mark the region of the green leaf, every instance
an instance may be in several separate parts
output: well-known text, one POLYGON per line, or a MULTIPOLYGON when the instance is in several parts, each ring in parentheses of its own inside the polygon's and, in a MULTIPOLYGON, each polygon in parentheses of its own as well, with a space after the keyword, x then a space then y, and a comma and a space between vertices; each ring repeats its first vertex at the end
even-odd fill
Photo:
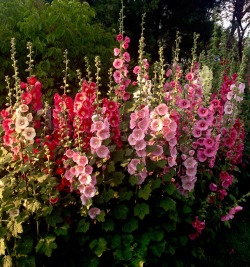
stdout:
POLYGON ((105 220, 105 214, 106 216, 105 211, 102 210, 98 216, 97 214, 96 220, 100 222, 104 222, 105 220))
POLYGON ((164 239, 164 232, 161 230, 156 230, 152 232, 151 235, 151 240, 158 242, 159 242, 164 239))
POLYGON ((112 187, 120 185, 122 183, 123 179, 125 176, 122 172, 116 172, 113 174, 112 183, 111 181, 110 186, 112 186, 112 187))
POLYGON ((6 235, 7 231, 5 227, 0 227, 0 237, 4 237, 6 235))
POLYGON ((148 185, 144 185, 141 189, 140 187, 138 195, 141 199, 142 197, 144 200, 148 200, 150 196, 152 189, 151 191, 151 186, 150 184, 146 184, 148 185))
POLYGON ((123 162, 124 158, 124 151, 122 150, 118 150, 113 153, 113 157, 115 162, 123 162))
POLYGON ((167 199, 162 199, 160 202, 160 207, 162 207, 165 211, 174 210, 176 209, 176 203, 173 199, 169 198, 165 198, 167 199))
POLYGON ((157 178, 158 179, 154 180, 151 187, 152 191, 160 187, 162 183, 161 179, 157 178))
POLYGON ((102 229, 107 232, 110 231, 114 231, 115 225, 113 221, 111 220, 107 220, 106 222, 102 224, 102 229))
POLYGON ((133 186, 137 184, 138 184, 139 180, 140 179, 136 176, 132 175, 130 176, 129 177, 129 183, 133 186))
POLYGON ((47 236, 46 238, 42 239, 40 239, 35 248, 36 252, 36 253, 40 254, 44 254, 49 257, 52 255, 53 250, 57 248, 57 244, 53 241, 55 241, 55 237, 53 236, 47 236))
POLYGON ((69 226, 70 225, 66 224, 60 227, 55 227, 54 232, 55 232, 57 236, 63 236, 67 235, 69 226))
POLYGON ((102 195, 103 199, 106 203, 110 201, 110 200, 114 198, 115 192, 113 189, 109 188, 107 191, 103 191, 102 195))
POLYGON ((110 161, 107 167, 107 171, 110 173, 115 171, 115 165, 114 161, 110 161))
POLYGON ((17 257, 17 267, 36 267, 35 257, 28 255, 30 256, 25 256, 17 257))
POLYGON ((183 213, 186 214, 187 214, 192 212, 192 209, 188 206, 186 204, 183 208, 183 213))
POLYGON ((126 233, 131 233, 137 229, 138 229, 138 220, 134 218, 132 218, 129 222, 125 223, 122 228, 122 231, 126 233))
POLYGON ((121 243, 121 236, 119 235, 115 235, 112 237, 111 244, 111 248, 114 249, 118 247, 120 247, 121 243))
POLYGON ((89 230, 90 224, 89 222, 85 222, 85 219, 83 219, 78 222, 78 226, 76 232, 81 232, 85 233, 89 230))
POLYGON ((167 183, 165 191, 170 195, 174 195, 173 194, 176 190, 176 186, 172 183, 168 184, 167 183))
POLYGON ((90 249, 99 257, 101 257, 103 253, 103 252, 107 250, 107 241, 103 238, 101 238, 97 239, 99 240, 95 239, 89 244, 90 249))
POLYGON ((133 192, 131 190, 125 191, 121 190, 120 192, 119 190, 119 200, 121 201, 130 200, 133 195, 133 192))
POLYGON ((115 205, 117 206, 113 209, 113 213, 115 217, 115 218, 119 220, 127 218, 127 214, 129 210, 129 208, 124 204, 118 204, 120 205, 115 205))
POLYGON ((168 164, 169 163, 165 160, 161 160, 156 162, 157 167, 164 169, 168 164))
POLYGON ((136 167, 137 171, 141 171, 145 168, 145 164, 143 163, 139 163, 141 164, 137 164, 136 167))
POLYGON ((163 241, 159 243, 154 243, 154 244, 150 246, 150 248, 152 252, 155 256, 160 257, 165 251, 166 241, 163 241))
POLYGON ((52 214, 47 215, 45 218, 46 223, 54 227, 56 227, 56 225, 62 222, 63 222, 63 220, 61 216, 61 212, 60 209, 56 209, 58 210, 54 210, 52 213, 52 214))
POLYGON ((139 217, 142 221, 143 220, 145 216, 149 214, 150 212, 148 204, 144 203, 137 203, 135 207, 134 208, 134 215, 139 217))
POLYGON ((16 246, 16 250, 18 253, 19 254, 27 255, 27 254, 31 253, 31 252, 33 248, 33 241, 32 237, 28 236, 22 236, 22 238, 18 240, 16 246))
POLYGON ((38 212, 41 206, 41 204, 38 200, 34 199, 28 199, 27 202, 27 210, 29 210, 33 213, 38 212))

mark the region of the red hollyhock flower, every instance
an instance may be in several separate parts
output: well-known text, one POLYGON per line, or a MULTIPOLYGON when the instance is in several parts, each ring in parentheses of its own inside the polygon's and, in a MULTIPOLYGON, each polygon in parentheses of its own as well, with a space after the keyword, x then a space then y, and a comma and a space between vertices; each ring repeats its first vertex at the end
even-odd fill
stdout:
POLYGON ((36 81, 37 83, 37 78, 34 76, 30 77, 28 77, 27 80, 28 84, 31 85, 35 85, 36 81))

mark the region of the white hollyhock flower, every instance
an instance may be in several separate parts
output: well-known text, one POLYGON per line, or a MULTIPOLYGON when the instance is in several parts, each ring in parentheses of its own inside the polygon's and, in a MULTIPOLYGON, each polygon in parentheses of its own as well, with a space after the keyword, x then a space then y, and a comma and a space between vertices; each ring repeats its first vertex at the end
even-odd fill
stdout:
POLYGON ((33 140, 36 135, 35 129, 31 127, 28 127, 24 129, 22 133, 22 134, 25 138, 27 140, 33 140))
POLYGON ((15 125, 17 129, 25 129, 29 124, 28 118, 27 117, 19 116, 16 118, 15 125))

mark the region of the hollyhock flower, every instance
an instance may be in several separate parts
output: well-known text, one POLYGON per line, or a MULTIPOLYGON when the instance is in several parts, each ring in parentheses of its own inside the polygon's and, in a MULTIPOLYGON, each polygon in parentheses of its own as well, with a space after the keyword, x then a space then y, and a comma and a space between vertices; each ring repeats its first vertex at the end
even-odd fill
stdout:
POLYGON ((146 148, 146 142, 143 140, 138 140, 137 142, 136 140, 135 149, 138 150, 142 150, 146 148))
POLYGON ((151 130, 156 131, 161 131, 163 127, 162 121, 159 119, 153 119, 150 124, 150 126, 151 130))
POLYGON ((72 158, 75 154, 75 152, 73 150, 67 149, 65 153, 65 154, 68 158, 72 158))
POLYGON ((227 189, 231 184, 232 186, 233 180, 232 176, 229 175, 226 179, 223 179, 221 184, 222 184, 223 187, 227 189))
POLYGON ((195 181, 192 179, 189 179, 185 180, 183 183, 182 181, 182 185, 183 189, 189 191, 189 192, 193 190, 195 185, 195 181))
POLYGON ((78 165, 77 167, 76 165, 76 170, 78 174, 82 174, 85 173, 85 167, 80 165, 78 165))
POLYGON ((192 81, 194 78, 194 73, 190 73, 192 72, 188 73, 186 76, 186 78, 188 81, 192 81))
POLYGON ((205 222, 201 222, 198 217, 197 215, 195 221, 192 222, 192 226, 196 229, 199 234, 201 234, 202 230, 204 230, 205 226, 205 222))
POLYGON ((157 113, 158 114, 162 116, 165 116, 168 112, 168 108, 166 104, 163 103, 159 105, 155 108, 155 110, 157 113))
POLYGON ((217 151, 215 148, 210 147, 206 147, 204 150, 204 154, 208 157, 214 157, 216 155, 217 151))
POLYGON ((193 167, 195 168, 190 168, 186 169, 186 174, 189 176, 194 176, 192 177, 196 176, 197 172, 197 167, 193 167))
POLYGON ((190 106, 190 101, 186 99, 182 99, 178 102, 180 103, 178 104, 180 108, 185 109, 189 108, 190 106))
POLYGON ((205 154, 203 150, 198 150, 197 155, 197 159, 198 157, 199 162, 205 162, 207 160, 207 156, 205 154))
POLYGON ((138 140, 136 141, 144 139, 145 135, 144 131, 143 131, 140 129, 134 129, 132 133, 132 137, 136 140, 138 140))
POLYGON ((114 55, 117 56, 120 54, 120 50, 118 48, 114 48, 114 55))
MULTIPOLYGON (((96 121, 92 124, 91 128, 91 132, 103 130, 105 127, 104 123, 101 121, 96 121)), ((93 121, 93 118, 92 119, 93 121)))
POLYGON ((229 91, 226 96, 227 98, 227 100, 231 100, 233 97, 234 93, 231 91, 229 91))
POLYGON ((217 185, 214 183, 210 183, 209 187, 211 191, 214 191, 212 192, 217 191, 217 185))
POLYGON ((196 124, 195 127, 202 131, 206 131, 207 130, 209 125, 207 121, 203 120, 199 120, 196 124))
POLYGON ((130 56, 128 52, 125 52, 123 55, 123 57, 126 62, 130 62, 130 56))
POLYGON ((91 110, 90 109, 85 107, 86 106, 82 106, 77 112, 77 114, 80 118, 85 119, 89 118, 91 113, 91 110))
POLYGON ((177 127, 177 123, 173 120, 172 120, 169 125, 169 127, 171 130, 172 131, 176 131, 177 127))
POLYGON ((85 173, 81 174, 78 178, 79 182, 84 185, 92 184, 91 183, 92 180, 90 175, 85 173))
POLYGON ((199 237, 199 236, 198 232, 190 234, 188 236, 190 240, 194 240, 199 237))
POLYGON ((22 97, 22 101, 24 104, 28 104, 27 105, 31 103, 32 99, 32 94, 28 92, 25 92, 23 93, 21 99, 22 97))
POLYGON ((20 83, 20 88, 23 90, 27 88, 27 84, 23 82, 20 83))
POLYGON ((115 81, 118 85, 122 80, 123 76, 119 70, 116 70, 113 75, 115 81))
POLYGON ((91 184, 90 184, 86 186, 85 187, 83 193, 86 198, 93 198, 95 196, 96 192, 96 188, 91 184))
POLYGON ((118 116, 114 114, 110 116, 109 121, 109 122, 112 127, 118 127, 120 123, 120 119, 119 116, 118 116))
POLYGON ((120 69, 123 65, 123 60, 119 59, 115 59, 113 63, 114 68, 116 69, 120 69))
POLYGON ((25 138, 27 140, 33 140, 36 135, 35 129, 31 127, 27 127, 23 130, 22 134, 25 138))
POLYGON ((149 126, 149 119, 145 118, 143 119, 142 120, 138 122, 138 126, 141 130, 145 132, 145 130, 146 132, 149 126))
POLYGON ((20 212, 19 209, 10 209, 12 210, 8 210, 7 212, 9 215, 9 216, 13 218, 18 216, 20 212))
POLYGON ((123 41, 123 35, 122 34, 118 34, 116 37, 116 40, 119 42, 123 41))
POLYGON ((170 69, 168 69, 166 73, 166 76, 167 78, 171 76, 172 74, 172 70, 170 69))
POLYGON ((168 157, 167 161, 168 159, 168 163, 169 167, 172 167, 177 165, 176 161, 176 157, 168 157))
POLYGON ((153 156, 161 156, 163 153, 163 147, 159 145, 157 145, 154 149, 154 151, 152 153, 153 156))
POLYGON ((207 146, 207 148, 210 147, 210 148, 214 146, 215 142, 213 138, 209 137, 208 138, 204 138, 203 142, 203 146, 204 144, 206 148, 207 146))
POLYGON ((140 66, 135 66, 133 70, 134 75, 135 74, 139 74, 140 72, 140 66))
POLYGON ((98 157, 103 158, 104 158, 108 157, 109 153, 109 150, 106 146, 102 145, 96 149, 96 153, 98 157))
POLYGON ((88 158, 85 156, 79 156, 77 162, 78 165, 80 166, 84 166, 88 164, 88 158))
POLYGON ((88 211, 88 215, 89 215, 91 219, 95 219, 97 215, 99 215, 101 212, 102 211, 98 208, 92 208, 88 211))
POLYGON ((123 100, 125 101, 129 100, 131 96, 130 93, 126 92, 124 92, 122 96, 123 100))
POLYGON ((208 109, 201 106, 200 106, 197 111, 197 115, 198 114, 200 118, 206 118, 208 114, 208 109))
POLYGON ((132 159, 129 164, 129 165, 135 172, 137 169, 137 165, 140 164, 140 160, 138 159, 132 159))
POLYGON ((231 104, 227 104, 224 106, 224 110, 225 114, 229 114, 227 115, 232 114, 233 110, 233 105, 231 104))
POLYGON ((169 141, 175 137, 176 133, 172 131, 168 132, 165 136, 165 133, 164 135, 167 141, 169 141))
POLYGON ((173 147, 174 146, 177 144, 177 140, 174 136, 174 138, 171 138, 169 141, 169 146, 173 147))
POLYGON ((125 42, 122 44, 122 46, 124 49, 128 49, 129 45, 129 43, 125 42))
POLYGON ((225 138, 224 141, 224 145, 228 147, 233 147, 235 143, 235 139, 231 138, 225 138))
POLYGON ((147 156, 147 153, 145 149, 141 150, 137 150, 136 153, 138 157, 142 157, 142 158, 147 156))
POLYGON ((186 159, 183 163, 183 164, 187 169, 190 168, 195 168, 193 167, 197 166, 198 163, 197 162, 193 157, 190 157, 186 159))
POLYGON ((18 118, 17 116, 15 123, 15 127, 18 129, 24 129, 29 125, 29 121, 28 121, 27 117, 25 117, 19 116, 18 118))
POLYGON ((227 192, 225 189, 221 189, 217 191, 218 196, 220 199, 222 201, 228 193, 227 192))
POLYGON ((90 144, 91 148, 96 149, 101 146, 101 140, 99 138, 95 137, 91 137, 90 142, 90 144))
POLYGON ((27 112, 29 109, 28 105, 24 104, 22 104, 19 106, 19 110, 22 112, 27 112))
POLYGON ((86 165, 84 170, 86 174, 91 174, 93 171, 93 167, 90 165, 86 165))
POLYGON ((66 169, 64 176, 68 181, 72 181, 72 180, 74 176, 69 169, 67 171, 66 169))
POLYGON ((108 129, 104 129, 97 131, 97 133, 96 134, 99 139, 104 140, 110 137, 110 133, 108 129))

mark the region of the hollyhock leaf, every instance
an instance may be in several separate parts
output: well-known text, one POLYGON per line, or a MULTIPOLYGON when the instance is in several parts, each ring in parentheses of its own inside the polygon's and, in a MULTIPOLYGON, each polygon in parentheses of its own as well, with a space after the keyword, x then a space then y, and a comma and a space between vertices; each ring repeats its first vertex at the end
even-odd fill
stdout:
POLYGON ((107 232, 109 231, 113 232, 111 231, 114 231, 115 225, 113 221, 111 220, 107 220, 106 222, 102 224, 102 229, 107 232))
POLYGON ((168 214, 170 219, 176 222, 179 222, 180 220, 178 212, 176 210, 172 210, 168 212, 170 213, 168 214))
POLYGON ((0 227, 0 238, 4 237, 6 235, 7 231, 5 227, 0 227))
POLYGON ((100 237, 97 241, 97 239, 94 239, 89 245, 90 249, 98 256, 96 257, 101 257, 103 253, 103 252, 107 250, 107 241, 103 238, 100 237))
POLYGON ((28 254, 32 252, 33 248, 33 240, 31 236, 23 236, 21 240, 20 238, 17 242, 16 247, 16 252, 19 254, 28 254))
POLYGON ((165 198, 167 199, 162 199, 160 202, 160 207, 162 207, 165 211, 174 210, 176 209, 176 203, 173 199, 169 198, 165 198))
POLYGON ((131 191, 119 191, 119 200, 121 201, 130 200, 133 195, 133 192, 131 191))
POLYGON ((166 241, 163 241, 159 243, 154 243, 154 244, 150 246, 150 249, 155 256, 160 257, 165 251, 165 247, 167 243, 166 241))
POLYGON ((56 227, 54 230, 55 234, 58 236, 64 236, 68 234, 68 230, 69 226, 67 223, 66 225, 64 225, 60 227, 56 227))
POLYGON ((119 235, 115 235, 112 237, 111 244, 111 248, 114 249, 118 247, 120 247, 121 243, 121 236, 119 235))
POLYGON ((117 186, 121 184, 123 179, 125 176, 123 173, 119 172, 115 172, 113 175, 112 182, 111 181, 110 186, 115 187, 113 186, 117 186))
POLYGON ((156 164, 157 166, 163 169, 164 167, 168 165, 168 162, 165 160, 159 160, 161 161, 157 161, 156 164))
POLYGON ((115 166, 113 161, 110 161, 107 167, 107 171, 110 173, 115 171, 115 166))
POLYGON ((143 198, 144 200, 148 200, 152 191, 151 186, 152 185, 149 184, 145 185, 141 188, 140 189, 138 194, 139 198, 143 198))
POLYGON ((137 203, 135 207, 134 208, 134 215, 139 217, 142 221, 146 215, 150 214, 150 212, 148 204, 144 203, 137 203))
POLYGON ((126 149, 125 150, 125 156, 130 156, 133 152, 133 150, 128 148, 126 149))
POLYGON ((61 212, 58 208, 58 210, 55 210, 52 212, 53 213, 45 217, 45 219, 46 223, 54 227, 56 227, 57 224, 63 222, 63 220, 61 216, 61 212))
POLYGON ((115 192, 115 191, 109 188, 108 190, 103 192, 102 195, 103 199, 106 203, 110 201, 110 200, 114 198, 115 192))
POLYGON ((144 163, 140 163, 139 165, 138 163, 136 167, 137 171, 142 171, 143 170, 145 166, 144 163))
POLYGON ((18 234, 23 233, 22 221, 21 223, 17 223, 16 221, 12 222, 14 221, 9 221, 7 225, 7 228, 10 233, 11 231, 12 236, 16 237, 20 237, 19 236, 18 234))
POLYGON ((122 231, 126 233, 131 233, 136 230, 138 229, 138 220, 134 218, 132 218, 129 222, 125 223, 122 228, 122 231))
POLYGON ((134 240, 134 238, 132 234, 125 234, 123 235, 122 236, 123 240, 122 244, 123 242, 124 246, 128 246, 132 244, 134 240))
POLYGON ((114 162, 123 162, 124 160, 124 151, 122 150, 117 150, 119 151, 115 151, 113 154, 113 158, 114 162))
POLYGON ((161 179, 157 178, 158 179, 154 180, 151 186, 152 191, 160 187, 162 183, 161 179))
POLYGON ((192 212, 192 209, 188 206, 186 204, 183 208, 183 213, 186 214, 187 214, 192 212))
POLYGON ((36 180, 40 183, 44 182, 45 181, 49 178, 50 175, 46 174, 41 174, 43 173, 39 174, 40 175, 36 176, 36 180))
POLYGON ((129 210, 129 209, 126 205, 122 204, 118 205, 114 208, 113 213, 115 218, 119 220, 127 218, 127 214, 129 210))
POLYGON ((139 180, 140 179, 136 176, 131 175, 130 177, 129 175, 129 183, 133 186, 137 184, 138 184, 139 180))
POLYGON ((176 190, 176 188, 174 184, 172 183, 167 185, 166 186, 165 190, 169 195, 173 195, 176 190))
POLYGON ((33 257, 29 255, 29 257, 25 256, 21 256, 17 258, 17 266, 20 267, 36 267, 36 264, 35 257, 33 257))
POLYGON ((124 260, 128 261, 131 260, 132 256, 132 253, 131 248, 132 247, 128 246, 123 250, 123 256, 124 260))
POLYGON ((89 230, 90 224, 89 222, 85 222, 85 219, 83 219, 78 222, 78 226, 76 232, 85 233, 89 230))
POLYGON ((100 222, 105 222, 105 217, 106 215, 104 211, 102 210, 98 216, 97 214, 96 220, 100 222))
POLYGON ((38 212, 41 207, 41 204, 38 200, 34 199, 28 199, 27 211, 28 210, 30 210, 32 213, 37 212, 38 212))
POLYGON ((172 232, 176 230, 176 222, 175 221, 171 221, 165 224, 163 225, 165 226, 163 226, 166 231, 168 232, 172 232))
POLYGON ((46 239, 40 239, 38 243, 35 248, 36 252, 36 253, 40 254, 44 254, 49 257, 52 255, 53 250, 57 248, 57 244, 53 241, 55 241, 55 237, 53 236, 48 236, 44 238, 46 239))
POLYGON ((161 242, 159 241, 163 240, 164 236, 164 231, 160 230, 156 230, 158 231, 153 231, 151 236, 151 240, 158 242, 161 242))
POLYGON ((184 236, 180 236, 179 240, 180 238, 180 242, 183 247, 186 246, 186 245, 188 241, 188 239, 186 235, 182 235, 184 236))

